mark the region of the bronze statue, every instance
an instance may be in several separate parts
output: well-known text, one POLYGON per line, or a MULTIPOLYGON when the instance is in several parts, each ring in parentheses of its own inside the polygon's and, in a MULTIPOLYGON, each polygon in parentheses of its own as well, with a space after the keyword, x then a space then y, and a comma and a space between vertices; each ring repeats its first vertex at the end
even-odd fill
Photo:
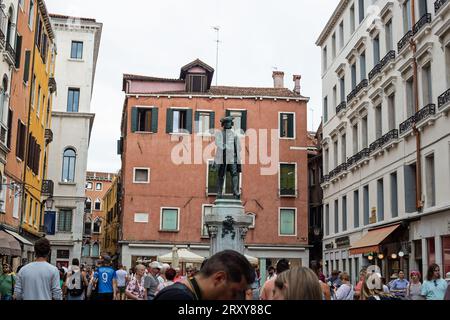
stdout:
POLYGON ((239 181, 239 173, 242 171, 240 151, 241 153, 241 146, 239 138, 232 128, 233 128, 233 117, 226 117, 220 120, 223 130, 215 135, 215 142, 217 147, 217 151, 215 156, 214 165, 217 170, 218 167, 218 192, 217 199, 223 198, 223 190, 226 172, 230 171, 232 179, 233 198, 240 199, 239 181))

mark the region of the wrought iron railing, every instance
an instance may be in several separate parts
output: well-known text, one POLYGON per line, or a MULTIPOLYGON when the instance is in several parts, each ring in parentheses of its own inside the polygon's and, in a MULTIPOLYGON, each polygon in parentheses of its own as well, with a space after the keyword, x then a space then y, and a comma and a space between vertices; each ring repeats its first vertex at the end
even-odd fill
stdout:
POLYGON ((434 4, 435 10, 435 14, 437 14, 440 9, 449 1, 447 0, 437 0, 434 4))
POLYGON ((347 164, 347 168, 357 163, 362 160, 362 159, 367 157, 370 156, 370 150, 369 148, 365 148, 359 152, 348 159, 347 164))
POLYGON ((51 180, 43 180, 42 187, 42 196, 52 197, 53 196, 54 188, 54 182, 51 180))
POLYGON ((5 46, 6 47, 6 51, 9 53, 12 64, 15 64, 15 54, 16 56, 15 50, 8 41, 5 46))
POLYGON ((399 52, 408 44, 413 35, 413 31, 411 30, 409 30, 398 43, 397 45, 398 51, 399 52))
POLYGON ((381 72, 381 62, 379 63, 370 71, 368 75, 369 81, 371 81, 377 74, 381 72))
POLYGON ((330 176, 328 175, 323 175, 325 176, 321 177, 321 184, 322 184, 329 181, 330 180, 330 176))
POLYGON ((351 92, 347 97, 347 103, 348 103, 364 88, 368 86, 368 80, 366 79, 364 79, 357 85, 355 89, 351 91, 351 92))
POLYGON ((438 107, 440 108, 448 103, 450 103, 450 89, 449 89, 446 91, 438 97, 438 107))
POLYGON ((427 13, 422 16, 417 23, 413 26, 413 30, 412 30, 414 35, 418 33, 425 25, 431 23, 432 20, 431 13, 427 13))
POLYGON ((398 138, 398 131, 397 129, 393 129, 386 134, 382 136, 382 137, 378 139, 370 145, 370 152, 373 152, 381 148, 393 140, 398 138))
POLYGON ((375 76, 376 75, 381 72, 383 68, 387 65, 388 62, 395 59, 396 54, 395 50, 390 50, 385 56, 369 73, 369 81, 371 81, 375 76))
POLYGON ((412 128, 415 122, 415 115, 412 116, 402 123, 401 123, 399 127, 400 131, 400 134, 402 134, 412 128))
POLYGON ((412 128, 414 124, 419 122, 427 118, 436 113, 436 105, 434 104, 429 104, 420 110, 415 114, 402 123, 400 125, 400 134, 402 134, 412 128))
POLYGON ((341 102, 336 108, 336 114, 339 114, 343 109, 344 111, 347 105, 345 101, 341 102))

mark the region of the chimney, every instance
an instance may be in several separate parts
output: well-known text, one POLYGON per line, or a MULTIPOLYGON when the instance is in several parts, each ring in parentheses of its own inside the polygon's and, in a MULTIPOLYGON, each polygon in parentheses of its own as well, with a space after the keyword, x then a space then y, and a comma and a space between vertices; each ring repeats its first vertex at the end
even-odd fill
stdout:
POLYGON ((284 72, 280 71, 274 71, 272 76, 274 80, 274 88, 284 88, 284 72))
POLYGON ((293 80, 295 84, 295 86, 293 91, 298 94, 300 94, 301 88, 300 82, 301 78, 301 75, 293 75, 293 80))

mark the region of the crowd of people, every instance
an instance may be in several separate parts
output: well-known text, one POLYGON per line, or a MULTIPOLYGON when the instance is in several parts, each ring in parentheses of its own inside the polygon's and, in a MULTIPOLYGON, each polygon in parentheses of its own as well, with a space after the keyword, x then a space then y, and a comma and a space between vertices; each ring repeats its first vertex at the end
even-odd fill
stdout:
POLYGON ((251 265, 244 255, 234 251, 224 251, 216 254, 203 262, 200 270, 191 269, 183 276, 178 269, 154 260, 147 265, 139 264, 129 270, 120 264, 116 271, 109 256, 103 256, 100 264, 93 268, 81 265, 78 259, 73 259, 69 268, 56 267, 46 262, 50 252, 50 243, 44 237, 35 243, 36 261, 22 266, 15 275, 8 264, 4 264, 0 280, 0 300, 136 300, 315 300, 450 300, 450 271, 443 280, 438 264, 431 264, 422 283, 419 271, 411 271, 408 279, 403 271, 393 274, 388 283, 375 268, 365 268, 360 271, 358 282, 353 285, 348 273, 335 271, 326 279, 319 264, 314 264, 310 267, 291 267, 289 261, 285 259, 279 260, 274 268, 269 266, 267 279, 261 288, 260 283, 260 273, 258 268, 251 265))

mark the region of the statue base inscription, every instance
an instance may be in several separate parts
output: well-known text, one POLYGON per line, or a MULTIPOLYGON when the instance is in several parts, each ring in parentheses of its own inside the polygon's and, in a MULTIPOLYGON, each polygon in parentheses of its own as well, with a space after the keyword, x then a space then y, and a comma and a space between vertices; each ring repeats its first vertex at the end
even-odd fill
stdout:
POLYGON ((213 207, 211 215, 206 215, 204 221, 208 228, 211 243, 210 250, 210 255, 226 250, 233 250, 244 254, 245 245, 244 244, 246 235, 249 227, 252 223, 252 217, 245 214, 245 210, 240 200, 234 199, 217 199, 213 207))

